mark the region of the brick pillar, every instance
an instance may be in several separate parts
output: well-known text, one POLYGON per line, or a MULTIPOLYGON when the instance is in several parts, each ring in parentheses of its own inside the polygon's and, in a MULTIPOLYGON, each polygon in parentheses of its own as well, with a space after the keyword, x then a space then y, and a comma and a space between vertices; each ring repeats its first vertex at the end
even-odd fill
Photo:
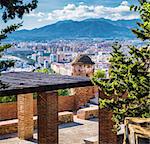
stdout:
POLYGON ((33 96, 30 92, 29 94, 22 94, 17 96, 17 100, 18 114, 18 137, 21 139, 29 139, 33 137, 34 124, 33 121, 33 96))
POLYGON ((38 121, 38 144, 58 144, 58 96, 56 92, 54 91, 50 92, 46 92, 40 93, 38 94, 37 103, 38 121))
MULTIPOLYGON (((112 131, 113 127, 113 123, 111 119, 112 117, 112 113, 106 109, 100 109, 99 112, 99 144, 117 144, 117 135, 116 133, 112 131)), ((105 95, 104 94, 104 93, 100 91, 99 94, 99 95, 101 98, 105 98, 107 96, 105 95)))

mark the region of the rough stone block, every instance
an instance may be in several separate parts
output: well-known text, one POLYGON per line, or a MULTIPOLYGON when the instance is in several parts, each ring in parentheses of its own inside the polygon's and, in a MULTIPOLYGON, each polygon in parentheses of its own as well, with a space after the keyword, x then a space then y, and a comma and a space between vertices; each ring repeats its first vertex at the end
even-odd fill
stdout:
POLYGON ((92 106, 94 107, 84 108, 77 111, 77 117, 81 119, 87 119, 85 120, 93 118, 98 118, 98 106, 92 106))
POLYGON ((59 112, 59 122, 60 124, 64 123, 68 123, 73 122, 73 112, 69 112, 65 111, 66 112, 59 112))

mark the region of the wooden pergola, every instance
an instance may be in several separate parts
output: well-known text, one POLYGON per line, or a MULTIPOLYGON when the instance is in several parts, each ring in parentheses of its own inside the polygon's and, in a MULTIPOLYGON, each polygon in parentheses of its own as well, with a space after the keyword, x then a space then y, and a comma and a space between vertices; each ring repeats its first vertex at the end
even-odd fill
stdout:
MULTIPOLYGON (((89 78, 85 77, 78 76, 74 77, 75 76, 50 75, 42 73, 28 72, 12 72, 10 73, 5 73, 0 76, 0 81, 5 88, 0 88, 0 97, 13 95, 17 95, 18 117, 18 137, 21 139, 29 139, 33 137, 34 124, 33 121, 33 93, 38 93, 37 100, 37 104, 38 126, 38 144, 58 144, 58 96, 56 90, 61 89, 82 87, 93 86, 93 84, 89 78)), ((99 143, 108 144, 116 144, 117 140, 116 138, 116 134, 112 132, 113 124, 111 120, 111 113, 106 110, 99 110, 99 143)), ((101 91, 99 94, 101 98, 105 98, 105 96, 101 91)))
POLYGON ((17 95, 18 115, 18 137, 21 139, 29 139, 33 137, 34 124, 33 123, 33 93, 38 93, 37 101, 38 123, 38 143, 41 144, 58 144, 58 96, 56 90, 60 89, 71 88, 80 87, 91 86, 93 85, 90 80, 89 78, 83 77, 61 76, 63 75, 50 75, 41 73, 25 72, 13 72, 11 73, 5 73, 0 76, 0 80, 4 85, 5 89, 0 89, 0 97, 4 96, 17 95))

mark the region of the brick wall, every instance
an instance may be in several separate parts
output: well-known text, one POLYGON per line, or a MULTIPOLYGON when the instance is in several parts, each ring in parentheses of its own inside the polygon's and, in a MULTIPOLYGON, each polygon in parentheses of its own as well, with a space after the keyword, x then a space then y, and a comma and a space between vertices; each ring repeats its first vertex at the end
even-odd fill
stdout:
POLYGON ((0 122, 2 120, 9 119, 13 119, 17 117, 17 103, 11 102, 13 103, 4 103, 0 104, 0 122))
MULTIPOLYGON (((13 103, 4 103, 0 104, 0 121, 2 120, 6 120, 13 119, 17 118, 17 103, 15 102, 11 102, 13 103)), ((76 109, 75 106, 75 96, 59 96, 58 99, 59 97, 58 102, 58 108, 59 112, 64 111, 74 111, 76 109)), ((35 100, 34 99, 33 106, 34 115, 37 115, 37 101, 35 100)))
MULTIPOLYGON (((17 103, 16 102, 12 102, 10 103, 0 103, 0 122, 2 120, 6 120, 13 119, 17 118, 17 103)), ((34 100, 33 105, 34 115, 36 115, 37 114, 36 101, 37 100, 34 100)))
POLYGON ((81 108, 79 107, 85 105, 91 98, 95 97, 95 88, 93 86, 89 86, 87 87, 83 87, 75 88, 74 87, 73 92, 76 96, 75 103, 76 110, 77 109, 81 108))
POLYGON ((75 98, 77 98, 73 95, 74 96, 59 96, 58 99, 58 110, 59 112, 64 111, 74 111, 75 109, 75 98))

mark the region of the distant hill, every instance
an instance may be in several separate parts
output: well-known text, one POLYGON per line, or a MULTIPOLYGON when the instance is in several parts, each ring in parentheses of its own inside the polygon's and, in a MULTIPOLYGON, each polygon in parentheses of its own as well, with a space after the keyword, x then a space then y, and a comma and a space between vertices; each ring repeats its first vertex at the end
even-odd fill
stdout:
POLYGON ((9 37, 10 40, 22 40, 26 41, 35 40, 43 40, 62 39, 66 39, 85 38, 133 38, 134 36, 131 31, 130 28, 136 27, 136 22, 140 20, 123 20, 113 21, 106 19, 86 19, 88 20, 79 21, 75 21, 69 20, 57 22, 57 23, 38 28, 31 30, 22 30, 15 32, 11 35, 9 37))

